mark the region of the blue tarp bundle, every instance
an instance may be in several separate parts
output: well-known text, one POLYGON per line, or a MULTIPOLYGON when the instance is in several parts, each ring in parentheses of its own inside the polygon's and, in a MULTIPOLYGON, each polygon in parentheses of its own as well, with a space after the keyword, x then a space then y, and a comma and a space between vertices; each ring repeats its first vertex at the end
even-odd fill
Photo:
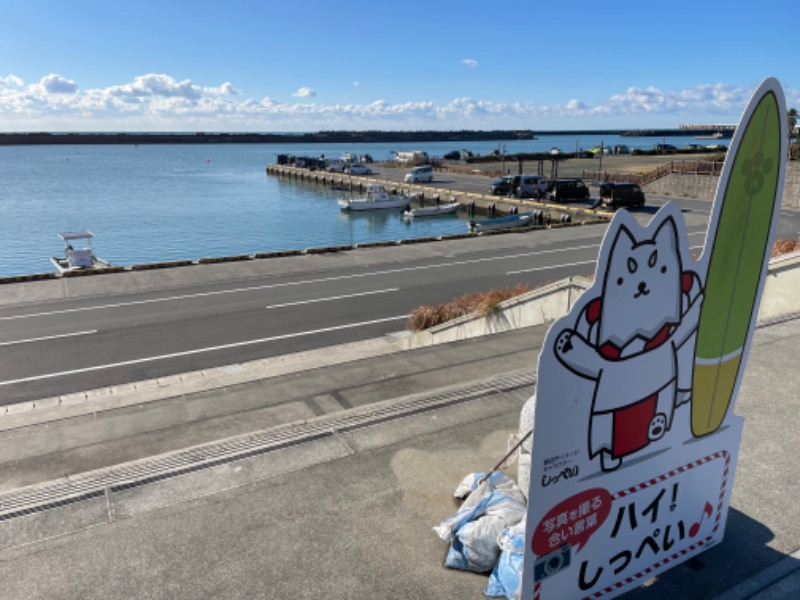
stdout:
POLYGON ((521 578, 523 563, 525 539, 525 518, 521 522, 501 533, 498 540, 501 551, 500 556, 489 579, 485 592, 485 596, 496 597, 504 597, 509 600, 513 600, 518 590, 521 578))

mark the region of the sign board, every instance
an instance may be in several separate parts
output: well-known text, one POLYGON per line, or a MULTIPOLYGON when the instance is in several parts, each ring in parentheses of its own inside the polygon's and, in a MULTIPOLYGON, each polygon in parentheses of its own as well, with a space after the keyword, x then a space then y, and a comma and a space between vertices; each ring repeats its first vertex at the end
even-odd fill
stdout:
POLYGON ((781 86, 770 78, 761 85, 747 107, 729 149, 714 202, 702 254, 696 260, 690 250, 683 216, 677 204, 669 202, 643 227, 625 210, 618 211, 609 226, 600 249, 594 282, 569 313, 550 327, 540 356, 522 588, 523 599, 613 598, 722 541, 743 423, 733 410, 753 333, 782 193, 787 141, 787 114, 781 86))

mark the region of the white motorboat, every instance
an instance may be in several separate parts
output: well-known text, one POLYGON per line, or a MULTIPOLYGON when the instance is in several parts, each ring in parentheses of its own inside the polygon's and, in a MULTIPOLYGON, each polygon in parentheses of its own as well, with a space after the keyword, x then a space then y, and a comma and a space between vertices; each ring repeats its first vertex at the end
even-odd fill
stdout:
POLYGON ((383 185, 375 184, 368 185, 366 195, 362 197, 351 199, 339 199, 338 203, 342 210, 362 211, 367 210, 394 209, 403 208, 409 206, 409 199, 404 196, 393 194, 389 194, 383 185))
POLYGON ((404 218, 410 218, 430 216, 435 216, 455 213, 459 207, 459 202, 448 202, 450 203, 419 207, 406 210, 403 214, 404 218))
POLYGON ((72 232, 64 232, 57 234, 65 244, 64 257, 51 257, 51 261, 59 274, 72 271, 107 268, 114 266, 109 262, 98 258, 94 253, 91 242, 94 236, 91 231, 76 231, 72 232))

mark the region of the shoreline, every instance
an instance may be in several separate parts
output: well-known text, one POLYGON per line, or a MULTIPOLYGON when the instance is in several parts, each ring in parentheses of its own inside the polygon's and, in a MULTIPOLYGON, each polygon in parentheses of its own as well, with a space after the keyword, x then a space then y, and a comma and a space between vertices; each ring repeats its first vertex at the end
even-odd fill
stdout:
POLYGON ((213 132, 0 132, 0 146, 23 145, 80 144, 161 144, 238 143, 271 143, 292 144, 315 143, 448 142, 534 140, 537 135, 553 136, 598 135, 616 135, 626 137, 660 137, 667 136, 694 137, 705 134, 712 134, 717 130, 711 129, 686 130, 677 128, 652 130, 572 130, 536 131, 528 129, 520 130, 490 130, 438 131, 434 130, 406 131, 332 131, 301 133, 213 132))

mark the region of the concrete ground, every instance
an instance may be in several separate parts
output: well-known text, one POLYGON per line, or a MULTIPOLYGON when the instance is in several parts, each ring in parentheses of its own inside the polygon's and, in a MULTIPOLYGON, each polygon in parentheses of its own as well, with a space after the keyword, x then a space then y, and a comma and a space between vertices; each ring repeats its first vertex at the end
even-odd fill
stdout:
MULTIPOLYGON (((0 598, 315 598, 481 598, 488 577, 443 568, 446 545, 430 529, 458 509, 451 494, 465 474, 488 469, 504 454, 509 435, 517 430, 520 407, 533 391, 535 364, 545 327, 536 327, 402 353, 389 338, 304 354, 301 361, 283 357, 281 370, 267 361, 237 384, 223 380, 175 382, 167 397, 122 406, 93 404, 93 411, 54 421, 45 419, 4 429, 0 442, 15 458, 3 464, 0 510, 0 598)), ((800 381, 795 358, 800 319, 759 327, 736 408, 746 419, 725 541, 625 596, 632 599, 790 599, 800 588, 800 467, 795 458, 800 381)))
MULTIPOLYGON (((581 177, 583 171, 606 171, 610 173, 631 173, 642 174, 653 170, 673 160, 677 161, 684 160, 688 162, 699 160, 703 161, 724 160, 724 156, 717 153, 699 153, 696 154, 636 155, 618 155, 602 156, 602 164, 599 157, 578 159, 566 159, 558 162, 558 176, 564 178, 581 177)), ((460 165, 454 168, 468 172, 478 171, 489 174, 494 174, 502 172, 510 172, 516 174, 519 170, 519 162, 507 160, 504 165, 501 161, 460 165)), ((538 161, 523 161, 523 173, 538 173, 538 161)), ((551 164, 549 160, 544 163, 545 175, 549 176, 551 164)))

